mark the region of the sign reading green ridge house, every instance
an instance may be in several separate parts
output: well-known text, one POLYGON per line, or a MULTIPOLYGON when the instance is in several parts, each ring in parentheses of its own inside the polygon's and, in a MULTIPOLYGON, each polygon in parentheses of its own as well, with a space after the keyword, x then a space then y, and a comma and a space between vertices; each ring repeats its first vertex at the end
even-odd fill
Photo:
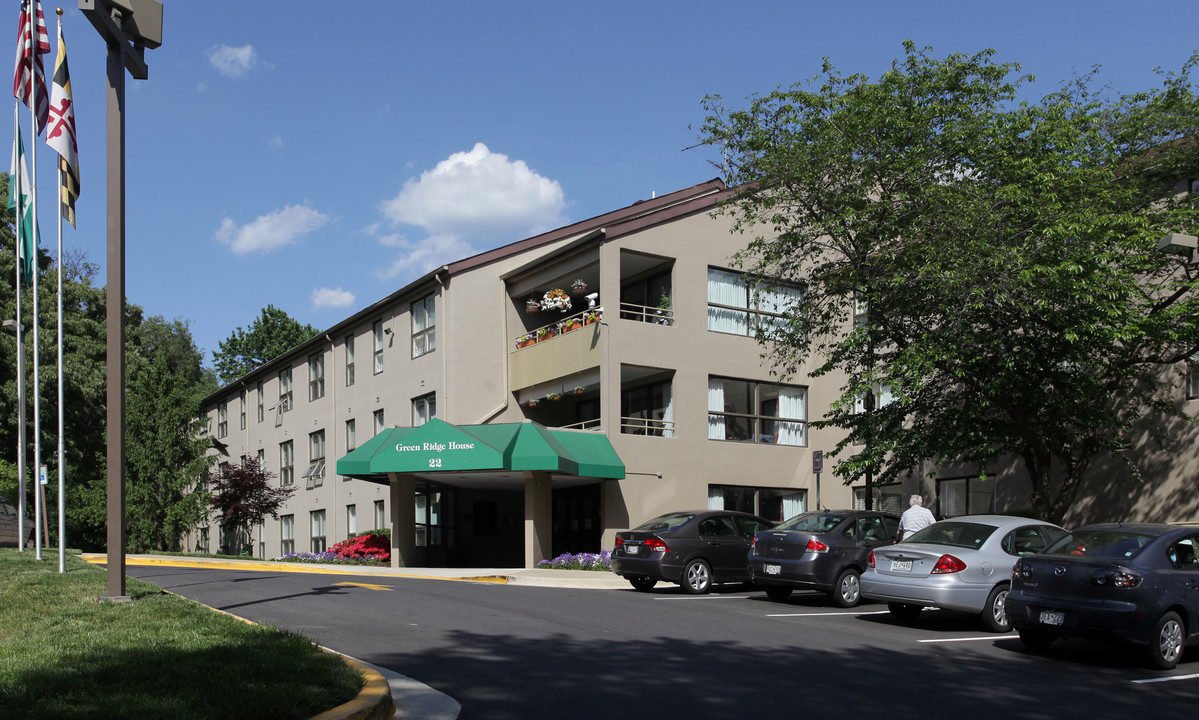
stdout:
POLYGON ((411 473, 485 471, 518 471, 531 470, 580 476, 607 478, 624 478, 624 466, 604 435, 598 433, 548 429, 533 422, 486 425, 456 426, 434 418, 418 428, 395 428, 383 431, 337 461, 337 474, 382 482, 389 473, 411 473))

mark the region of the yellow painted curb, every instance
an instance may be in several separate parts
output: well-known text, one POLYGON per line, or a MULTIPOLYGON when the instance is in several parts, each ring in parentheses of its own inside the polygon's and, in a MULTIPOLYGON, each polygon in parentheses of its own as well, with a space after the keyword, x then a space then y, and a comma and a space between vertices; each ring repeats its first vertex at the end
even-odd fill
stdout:
POLYGON ((314 716, 311 720, 388 720, 394 717, 396 710, 389 685, 385 677, 373 669, 352 658, 342 656, 343 660, 361 673, 366 681, 364 687, 354 699, 340 706, 314 716))
MULTIPOLYGON (((509 584, 509 576, 500 575, 461 577, 446 577, 395 572, 373 573, 356 572, 353 565, 347 565, 345 569, 313 566, 313 564, 260 561, 231 561, 209 560, 200 561, 170 558, 142 558, 126 557, 126 565, 183 567, 207 569, 215 569, 272 572, 366 576, 373 577, 398 577, 402 578, 470 582, 484 582, 502 584, 509 584)), ((87 562, 94 564, 107 564, 107 558, 105 553, 83 553, 80 557, 87 562)))

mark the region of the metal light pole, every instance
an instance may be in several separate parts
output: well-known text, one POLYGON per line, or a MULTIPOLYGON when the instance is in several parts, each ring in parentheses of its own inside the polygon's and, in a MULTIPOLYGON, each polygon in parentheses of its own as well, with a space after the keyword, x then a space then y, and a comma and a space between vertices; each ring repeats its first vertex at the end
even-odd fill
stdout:
POLYGON ((873 510, 872 484, 873 480, 872 461, 870 454, 871 430, 871 416, 876 406, 876 400, 872 385, 867 389, 864 400, 865 424, 864 446, 867 457, 867 464, 865 472, 865 510, 869 511, 873 510))
POLYGON ((143 51, 161 46, 162 4, 156 0, 79 0, 79 8, 105 40, 107 46, 106 141, 107 169, 107 281, 106 294, 107 467, 107 589, 101 600, 127 601, 125 571, 125 317, 125 170, 124 75, 126 68, 135 79, 146 79, 149 75, 143 51))

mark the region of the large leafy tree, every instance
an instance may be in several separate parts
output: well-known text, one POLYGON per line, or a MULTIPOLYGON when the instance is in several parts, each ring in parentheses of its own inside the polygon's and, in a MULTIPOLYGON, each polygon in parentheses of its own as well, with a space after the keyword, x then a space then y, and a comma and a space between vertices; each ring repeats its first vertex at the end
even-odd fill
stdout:
POLYGON ((751 98, 747 108, 732 109, 710 96, 702 140, 721 149, 733 197, 724 208, 751 239, 736 258, 756 284, 792 283, 803 291, 788 309, 790 320, 761 330, 764 353, 781 375, 843 373, 849 378, 839 399, 816 426, 839 426, 850 431, 836 449, 836 473, 848 483, 870 474, 882 482, 898 479, 927 462, 970 461, 985 474, 988 459, 1019 457, 1032 483, 1028 507, 1042 517, 1059 520, 1068 512, 1086 472, 1103 456, 1131 461, 1127 451, 1135 426, 1163 429, 1160 418, 1179 417, 1177 364, 1199 350, 1199 285, 1190 255, 1175 255, 1158 247, 1164 235, 1199 232, 1199 212, 1183 181, 1199 169, 1199 105, 1186 66, 1152 91, 1111 97, 1094 89, 1095 74, 1075 78, 1037 103, 1016 102, 1030 78, 1018 76, 1019 65, 994 63, 992 51, 938 59, 906 42, 905 57, 874 81, 862 75, 843 76, 826 60, 822 74, 809 83, 751 98), (873 412, 859 412, 864 395, 886 389, 897 399, 873 412))
POLYGON ((205 452, 209 444, 204 420, 196 413, 202 398, 217 388, 214 376, 202 367, 202 355, 193 342, 187 323, 179 320, 169 321, 157 316, 144 319, 130 335, 130 352, 127 356, 126 441, 128 544, 133 553, 152 549, 177 551, 182 534, 207 515, 207 494, 204 481, 210 461, 205 452))
POLYGON ((264 469, 255 457, 247 457, 241 465, 222 463, 210 474, 210 507, 217 512, 217 518, 222 527, 235 530, 239 548, 228 548, 234 554, 250 544, 252 525, 262 522, 267 516, 278 520, 278 510, 295 490, 295 486, 276 487, 273 482, 274 474, 264 469))
POLYGON ((316 335, 318 330, 310 325, 300 323, 285 312, 268 304, 246 330, 239 326, 227 339, 219 343, 219 350, 213 352, 213 360, 221 382, 227 384, 316 335))

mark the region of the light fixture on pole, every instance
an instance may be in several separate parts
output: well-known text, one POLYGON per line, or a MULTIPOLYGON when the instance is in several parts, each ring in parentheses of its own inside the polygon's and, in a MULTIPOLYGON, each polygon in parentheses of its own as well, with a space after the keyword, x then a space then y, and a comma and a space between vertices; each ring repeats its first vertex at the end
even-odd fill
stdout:
POLYGON ((136 79, 146 79, 149 75, 143 51, 161 46, 162 20, 162 3, 157 0, 79 0, 79 8, 100 34, 107 46, 106 141, 107 169, 107 270, 106 307, 107 459, 107 588, 102 600, 117 601, 130 600, 125 594, 125 318, 125 114, 125 69, 136 79))

